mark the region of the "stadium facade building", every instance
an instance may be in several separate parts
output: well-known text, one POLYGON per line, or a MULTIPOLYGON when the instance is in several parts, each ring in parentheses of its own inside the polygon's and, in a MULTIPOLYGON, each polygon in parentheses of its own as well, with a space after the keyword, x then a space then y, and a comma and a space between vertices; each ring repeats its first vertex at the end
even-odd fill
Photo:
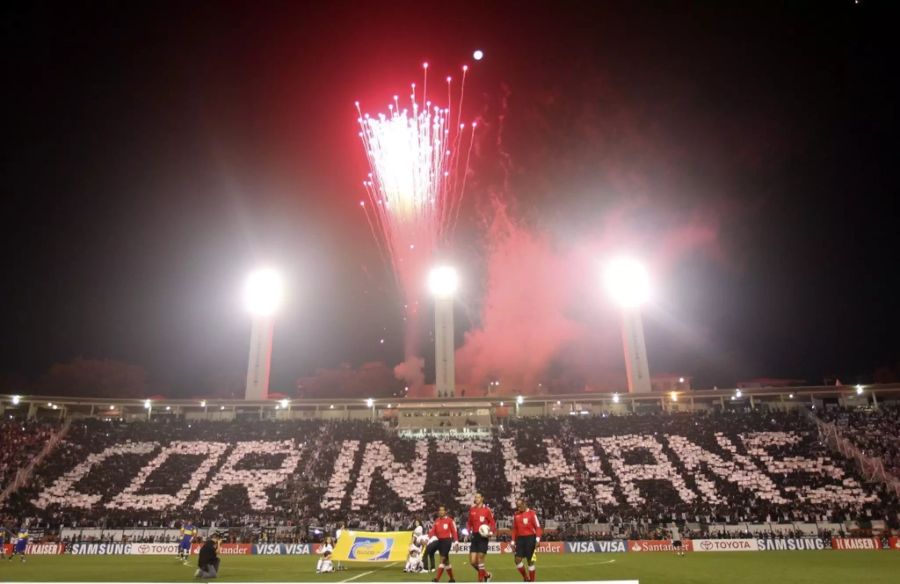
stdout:
POLYGON ((779 410, 814 407, 823 409, 831 405, 845 407, 878 407, 881 402, 900 400, 900 384, 837 386, 789 386, 702 390, 691 390, 689 377, 668 375, 659 378, 654 394, 584 393, 576 394, 450 398, 271 399, 263 400, 225 399, 169 399, 162 397, 131 399, 0 395, 0 414, 25 419, 100 417, 130 420, 175 417, 200 420, 263 419, 376 420, 390 421, 399 429, 457 428, 493 427, 510 417, 554 417, 572 415, 610 415, 662 411, 708 411, 764 407, 779 410), (668 387, 684 387, 674 391, 668 387))

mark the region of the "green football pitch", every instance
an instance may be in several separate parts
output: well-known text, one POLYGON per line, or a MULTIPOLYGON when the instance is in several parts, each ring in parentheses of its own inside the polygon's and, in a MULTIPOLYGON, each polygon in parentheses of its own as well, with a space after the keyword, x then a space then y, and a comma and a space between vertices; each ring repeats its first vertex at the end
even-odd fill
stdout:
MULTIPOLYGON (((859 584, 900 583, 900 553, 889 551, 797 551, 791 552, 725 553, 688 553, 684 558, 665 553, 581 554, 541 555, 538 560, 537 581, 576 581, 639 580, 641 584, 683 583, 688 584, 733 584, 752 583, 775 584, 859 584)), ((0 567, 0 582, 122 581, 131 582, 188 582, 193 580, 196 557, 188 567, 170 556, 29 556, 26 563, 4 561, 0 567)), ((344 571, 322 575, 315 574, 316 556, 224 556, 222 561, 220 582, 429 582, 431 574, 410 575, 402 573, 402 564, 353 566, 344 571)), ((488 556, 488 569, 493 573, 495 582, 521 582, 510 556, 488 556)), ((452 558, 456 579, 461 582, 477 580, 476 574, 461 555, 452 558)))

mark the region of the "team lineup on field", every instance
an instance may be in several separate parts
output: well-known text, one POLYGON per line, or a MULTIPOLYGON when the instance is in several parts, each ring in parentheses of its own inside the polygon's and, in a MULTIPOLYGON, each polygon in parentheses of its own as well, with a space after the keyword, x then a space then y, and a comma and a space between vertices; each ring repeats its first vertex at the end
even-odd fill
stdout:
MULTIPOLYGON (((456 582, 450 554, 459 550, 460 533, 454 520, 443 505, 438 508, 436 516, 427 534, 422 523, 418 519, 412 532, 394 532, 374 537, 339 528, 334 536, 326 536, 322 545, 318 547, 317 574, 327 574, 343 568, 342 562, 363 561, 371 562, 387 561, 396 556, 396 550, 406 550, 404 573, 434 573, 433 582, 440 582, 445 572, 449 582, 456 582), (398 544, 408 540, 408 546, 398 544), (435 568, 435 556, 440 559, 435 568)), ((516 568, 525 583, 536 581, 536 551, 542 532, 536 513, 528 508, 524 499, 519 497, 513 520, 510 545, 513 551, 516 568)), ((490 508, 485 505, 483 495, 476 493, 463 534, 470 536, 468 557, 470 566, 476 571, 478 582, 491 582, 492 576, 484 564, 490 541, 496 530, 496 523, 490 508)), ((220 549, 222 536, 214 532, 197 549, 197 568, 193 576, 202 579, 217 578, 221 569, 220 549)), ((184 521, 179 529, 180 534, 177 544, 177 558, 187 566, 199 532, 190 521, 184 521)), ((23 526, 15 535, 15 542, 8 557, 8 562, 18 558, 24 564, 29 540, 28 526, 23 526)), ((0 539, 0 552, 5 552, 5 547, 0 539)))

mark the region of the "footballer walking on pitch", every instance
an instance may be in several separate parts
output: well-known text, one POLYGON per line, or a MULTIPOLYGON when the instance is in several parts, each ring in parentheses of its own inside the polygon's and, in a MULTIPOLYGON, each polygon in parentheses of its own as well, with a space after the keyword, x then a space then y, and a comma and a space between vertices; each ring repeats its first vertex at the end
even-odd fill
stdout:
POLYGON ((478 572, 478 582, 490 582, 492 577, 491 573, 486 571, 484 562, 488 548, 490 536, 494 533, 496 526, 494 517, 491 511, 484 503, 483 494, 476 493, 474 499, 474 505, 470 508, 468 517, 467 528, 471 536, 469 559, 471 566, 478 572))
POLYGON ((442 504, 438 509, 438 515, 429 535, 437 536, 438 548, 437 548, 441 563, 439 564, 434 582, 439 582, 445 570, 446 570, 450 583, 455 581, 449 557, 451 549, 458 540, 457 528, 454 519, 448 516, 445 508, 442 504))
POLYGON ((16 539, 12 553, 7 560, 12 561, 17 554, 20 558, 21 562, 26 562, 26 556, 25 558, 29 537, 28 527, 22 526, 16 534, 16 539))
POLYGON ((534 582, 536 578, 536 567, 534 563, 534 554, 542 533, 541 527, 534 511, 527 507, 525 500, 521 497, 517 499, 517 508, 514 518, 512 530, 512 540, 515 548, 514 552, 516 567, 525 582, 534 582), (525 565, 527 562, 527 571, 525 565))
POLYGON ((178 550, 178 559, 182 560, 186 566, 191 553, 191 547, 195 536, 198 535, 198 532, 191 522, 183 522, 180 531, 178 550))

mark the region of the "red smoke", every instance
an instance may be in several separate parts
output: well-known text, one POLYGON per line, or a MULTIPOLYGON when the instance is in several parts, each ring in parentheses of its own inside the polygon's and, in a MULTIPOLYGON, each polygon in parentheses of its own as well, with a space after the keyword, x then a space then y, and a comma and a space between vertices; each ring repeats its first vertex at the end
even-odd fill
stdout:
POLYGON ((484 392, 490 381, 500 380, 502 384, 494 392, 502 394, 520 394, 623 389, 624 370, 617 309, 606 301, 601 284, 601 261, 608 256, 631 250, 645 260, 658 281, 664 280, 667 272, 688 252, 703 249, 719 257, 717 223, 699 217, 642 237, 629 230, 628 212, 623 209, 610 214, 599 236, 563 246, 557 244, 549 234, 527 228, 511 218, 505 205, 495 201, 491 221, 487 231, 487 274, 480 325, 467 332, 463 346, 456 351, 457 379, 470 395, 484 392))
POLYGON ((546 236, 528 231, 513 221, 502 204, 497 204, 488 236, 487 284, 480 327, 466 333, 464 345, 456 351, 457 375, 460 383, 473 388, 484 387, 489 380, 502 379, 501 392, 534 393, 549 363, 557 354, 561 346, 584 336, 584 325, 567 316, 566 308, 569 303, 574 281, 580 279, 578 266, 572 265, 567 258, 554 252, 546 236))

